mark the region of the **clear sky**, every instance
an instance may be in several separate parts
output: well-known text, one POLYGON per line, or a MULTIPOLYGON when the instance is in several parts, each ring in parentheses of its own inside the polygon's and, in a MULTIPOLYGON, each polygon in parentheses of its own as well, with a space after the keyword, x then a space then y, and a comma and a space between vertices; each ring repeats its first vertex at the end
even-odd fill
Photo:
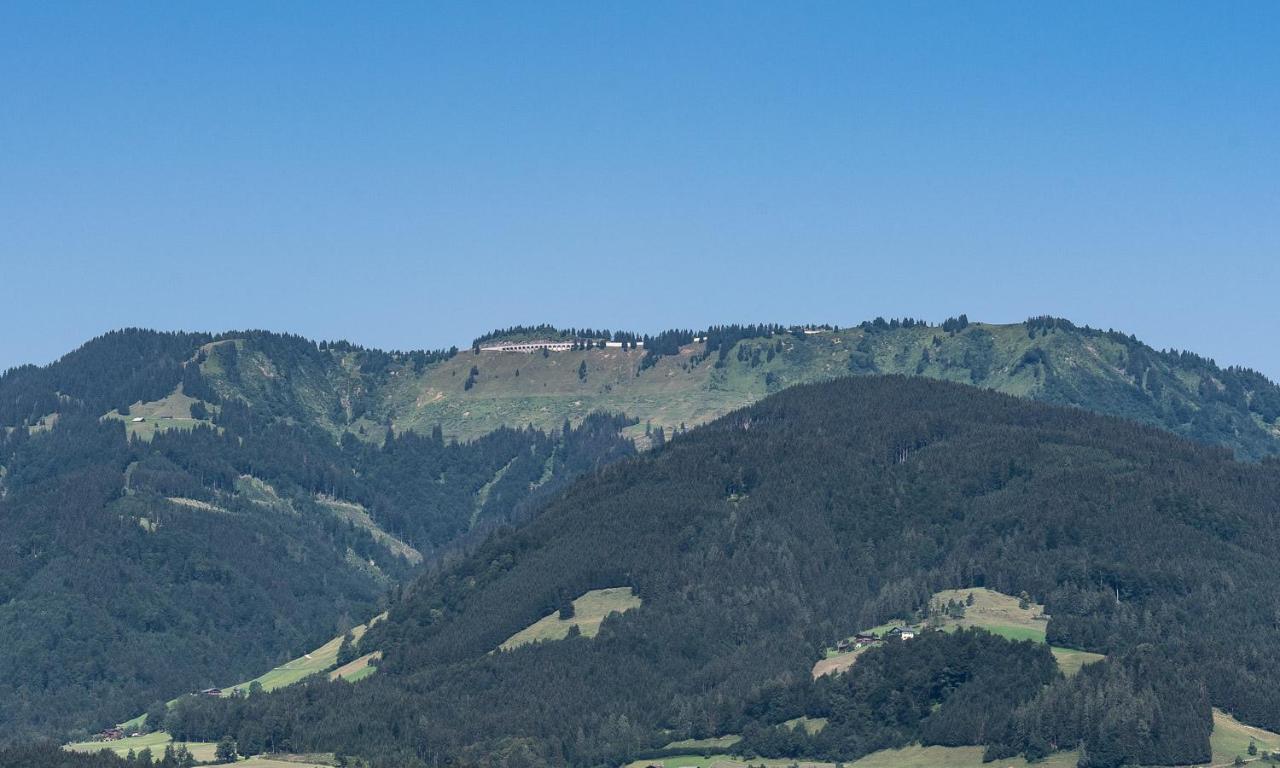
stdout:
POLYGON ((623 3, 11 2, 0 4, 0 367, 50 360, 96 334, 121 326, 214 330, 260 327, 389 348, 459 346, 495 326, 537 322, 641 330, 751 321, 852 323, 879 315, 1013 322, 1045 312, 1280 375, 1280 3, 872 3, 646 2, 623 3))

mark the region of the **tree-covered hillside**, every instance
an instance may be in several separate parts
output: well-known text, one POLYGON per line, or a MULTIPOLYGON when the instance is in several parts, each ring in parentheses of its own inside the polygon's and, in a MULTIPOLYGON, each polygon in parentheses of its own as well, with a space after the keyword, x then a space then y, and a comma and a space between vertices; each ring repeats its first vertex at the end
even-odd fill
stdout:
MULTIPOLYGON (((48 368, 15 370, 0 380, 6 418, 18 421, 0 433, 0 691, 0 741, 36 734, 81 736, 181 693, 252 677, 378 612, 384 595, 416 566, 481 538, 489 528, 517 520, 579 473, 634 451, 618 432, 630 422, 602 415, 556 430, 500 429, 464 445, 436 433, 387 435, 368 441, 338 436, 308 421, 292 387, 277 387, 256 400, 220 396, 200 372, 204 345, 219 346, 205 337, 126 332, 107 336, 48 368), (25 415, 54 408, 32 423, 25 415)), ((288 338, 259 335, 260 342, 287 348, 308 347, 288 338)))
MULTIPOLYGON (((397 431, 442 429, 447 437, 475 438, 502 426, 534 425, 548 431, 597 411, 624 413, 639 421, 629 434, 647 445, 658 428, 666 436, 757 401, 788 386, 853 374, 892 373, 956 381, 1020 396, 1136 419, 1198 440, 1230 446, 1246 459, 1280 454, 1280 387, 1252 370, 1220 366, 1194 354, 1156 351, 1131 336, 1079 327, 1061 319, 1037 318, 1011 325, 981 324, 960 317, 936 326, 912 320, 877 320, 846 329, 826 327, 789 331, 775 325, 725 326, 699 331, 672 331, 646 337, 616 331, 608 334, 625 345, 603 348, 583 338, 577 349, 541 354, 477 351, 424 353, 383 353, 342 344, 316 344, 295 338, 258 334, 234 335, 205 349, 200 367, 212 387, 224 396, 238 396, 282 414, 295 414, 338 434, 349 432, 363 439, 379 438, 387 423, 397 431)), ((508 329, 516 340, 577 338, 548 327, 508 329)))
MULTIPOLYGON (((113 409, 169 402, 176 382, 188 378, 184 394, 208 401, 231 400, 252 405, 260 414, 379 444, 390 426, 396 432, 441 430, 445 438, 474 439, 502 427, 534 426, 549 432, 596 412, 621 413, 638 420, 627 433, 645 444, 712 419, 792 385, 868 373, 916 375, 971 384, 1007 393, 1139 420, 1203 442, 1227 445, 1249 460, 1280 453, 1280 386, 1248 368, 1224 367, 1192 353, 1155 350, 1129 335, 1077 326, 1065 320, 1043 317, 1005 326, 971 322, 964 315, 936 325, 914 320, 871 321, 847 328, 824 326, 788 330, 776 325, 714 326, 703 331, 673 330, 649 336, 620 331, 521 326, 480 336, 469 350, 385 352, 342 342, 316 342, 294 336, 252 331, 207 335, 123 331, 98 338, 51 366, 17 368, 0 377, 0 428, 44 430, 69 410, 102 415, 113 409), (480 351, 481 347, 504 340, 528 340, 577 341, 575 350, 533 354, 480 351), (606 335, 622 346, 599 347, 606 335)), ((151 427, 127 427, 148 435, 151 427)))
POLYGON ((618 331, 524 327, 488 335, 469 350, 390 352, 259 331, 213 334, 121 330, 93 340, 48 367, 25 366, 0 375, 0 690, 0 734, 57 733, 96 728, 188 689, 252 676, 376 612, 381 597, 424 561, 476 544, 495 525, 522 519, 577 475, 643 448, 795 384, 861 374, 892 372, 958 381, 1155 424, 1253 459, 1276 453, 1280 388, 1254 372, 1218 366, 1194 355, 1156 352, 1131 338, 1046 318, 998 327, 956 319, 940 324, 879 320, 851 328, 785 329, 777 325, 721 326, 644 336, 618 331), (481 352, 478 347, 503 338, 570 340, 575 349, 551 353, 481 352))
POLYGON ((575 483, 524 526, 499 531, 469 557, 424 576, 362 640, 360 651, 384 651, 380 674, 357 685, 318 683, 228 702, 193 700, 170 718, 169 728, 181 738, 269 738, 295 751, 336 750, 383 759, 382 765, 616 765, 675 740, 742 733, 761 754, 846 760, 906 741, 985 744, 991 756, 1082 748, 1086 767, 1203 762, 1209 757, 1210 705, 1260 726, 1279 727, 1280 639, 1274 554, 1280 544, 1280 462, 1243 463, 1222 448, 1204 446, 1128 421, 920 378, 858 377, 793 388, 575 483), (936 590, 972 586, 1028 594, 1048 607, 1050 643, 1108 654, 1106 660, 1069 679, 1056 676, 1044 648, 1021 655, 978 636, 887 648, 854 675, 812 679, 812 662, 834 639, 920 609, 936 590), (504 639, 589 589, 632 587, 641 605, 604 621, 596 637, 577 636, 495 653, 504 639), (829 727, 813 737, 777 732, 781 724, 801 715, 829 718, 829 727))

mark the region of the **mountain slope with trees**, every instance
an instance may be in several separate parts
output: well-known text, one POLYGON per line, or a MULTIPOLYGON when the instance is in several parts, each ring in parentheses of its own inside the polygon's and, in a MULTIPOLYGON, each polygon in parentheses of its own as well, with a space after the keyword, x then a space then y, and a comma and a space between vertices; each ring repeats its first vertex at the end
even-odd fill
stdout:
POLYGON ((1043 317, 1006 325, 975 323, 962 316, 937 325, 914 320, 874 320, 851 328, 820 327, 788 330, 776 325, 715 326, 703 331, 669 331, 646 337, 629 333, 575 329, 567 333, 549 327, 519 328, 483 337, 485 346, 507 337, 517 341, 574 339, 578 333, 608 335, 624 346, 605 347, 584 337, 570 350, 545 354, 480 351, 480 340, 468 351, 384 353, 339 343, 318 345, 297 338, 250 334, 211 345, 201 369, 213 388, 226 397, 238 397, 361 439, 379 438, 386 424, 398 432, 443 429, 445 435, 474 439, 502 426, 534 425, 548 431, 597 411, 625 414, 639 420, 628 434, 649 445, 660 428, 664 438, 791 386, 854 374, 901 374, 961 382, 1029 398, 1139 420, 1200 441, 1228 445, 1246 459, 1280 454, 1280 387, 1255 371, 1219 365, 1192 353, 1156 351, 1129 335, 1077 326, 1065 320, 1043 317))
MULTIPOLYGON (((17 423, 0 434, 0 737, 9 741, 35 734, 80 736, 186 692, 253 676, 380 611, 386 591, 413 572, 412 551, 434 560, 483 537, 492 526, 518 520, 579 473, 635 450, 618 432, 630 423, 620 417, 596 416, 558 430, 500 429, 469 443, 446 442, 441 434, 384 434, 378 442, 337 435, 304 419, 296 390, 281 386, 258 401, 219 397, 199 371, 208 337, 132 331, 110 335, 44 369, 19 369, 0 379, 7 417, 54 408, 43 427, 17 423), (187 426, 136 432, 129 405, 171 396, 177 391, 193 401, 187 426), (367 509, 371 525, 357 525, 342 509, 367 509)), ((262 343, 297 347, 296 340, 262 336, 262 343)))
POLYGON ((1280 710, 1272 693, 1280 682, 1276 550, 1280 542, 1280 462, 1241 463, 1223 448, 1200 445, 1136 423, 922 378, 867 376, 794 387, 678 438, 654 452, 604 468, 577 482, 522 527, 499 530, 470 556, 425 575, 362 640, 360 651, 382 650, 380 674, 356 685, 319 682, 229 702, 193 700, 167 722, 177 737, 196 740, 231 734, 254 744, 265 737, 296 751, 337 750, 381 760, 379 764, 616 765, 675 740, 741 733, 760 754, 845 760, 914 739, 943 744, 982 744, 992 756, 1081 748, 1083 765, 1184 764, 1208 759, 1212 705, 1260 727, 1280 726, 1280 710), (975 586, 1028 595, 1047 606, 1049 642, 1108 655, 1070 679, 1057 676, 1046 648, 1007 649, 976 631, 952 640, 922 638, 885 649, 856 674, 812 680, 811 661, 833 639, 919 609, 937 590, 975 586), (492 653, 503 640, 576 594, 627 585, 642 605, 603 622, 599 633, 492 653), (812 736, 777 729, 803 715, 829 718, 828 728, 812 736), (1013 668, 989 661, 1021 658, 1013 668), (911 686, 897 677, 914 669, 911 686))
POLYGON ((940 324, 877 320, 852 328, 786 329, 776 325, 722 326, 645 335, 588 329, 516 328, 486 338, 575 340, 568 352, 523 354, 452 350, 389 352, 259 331, 216 334, 120 330, 94 340, 47 367, 23 366, 0 375, 0 631, 0 724, 6 737, 45 732, 78 736, 187 690, 251 676, 376 613, 385 594, 412 574, 403 546, 433 561, 478 544, 495 526, 524 520, 578 475, 633 453, 631 439, 653 448, 679 432, 798 383, 885 371, 948 379, 1148 422, 1255 459, 1277 451, 1276 386, 1259 375, 1186 354, 1157 352, 1128 337, 1043 318, 1001 327, 957 319, 940 324), (335 513, 334 501, 368 512, 372 528, 335 513), (620 346, 601 347, 606 334, 620 346))

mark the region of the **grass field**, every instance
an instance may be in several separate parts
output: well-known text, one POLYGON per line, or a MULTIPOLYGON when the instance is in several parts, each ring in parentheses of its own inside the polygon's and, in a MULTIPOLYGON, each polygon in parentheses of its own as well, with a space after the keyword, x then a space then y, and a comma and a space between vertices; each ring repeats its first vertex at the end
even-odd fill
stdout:
POLYGON ((335 680, 341 678, 351 682, 355 682, 368 676, 376 671, 376 666, 370 663, 381 658, 381 651, 376 651, 361 656, 346 664, 333 670, 329 674, 329 680, 335 680))
POLYGON ((943 628, 953 626, 961 627, 978 626, 1014 640, 1029 639, 1044 643, 1047 618, 1042 605, 1028 601, 1025 608, 1021 607, 1019 598, 983 588, 945 590, 935 593, 931 601, 936 608, 937 619, 930 619, 932 624, 943 628), (941 608, 951 601, 966 603, 971 596, 973 601, 972 605, 966 605, 965 617, 957 619, 941 616, 941 608))
POLYGON ((1212 763, 1216 766, 1231 765, 1237 755, 1246 760, 1252 760, 1248 754, 1248 746, 1252 740, 1256 744, 1258 752, 1280 750, 1280 735, 1275 733, 1243 724, 1227 714, 1215 709, 1213 713, 1214 727, 1211 737, 1212 763))
MULTIPOLYGON (((343 636, 339 635, 309 653, 285 663, 258 677, 223 689, 223 696, 230 696, 233 691, 247 691, 254 681, 261 683, 264 690, 271 690, 298 682, 306 677, 332 668, 336 663, 343 636)), ((342 672, 341 676, 349 682, 355 682, 373 673, 376 668, 368 663, 371 657, 380 657, 380 652, 374 652, 354 660, 335 672, 342 672)), ((117 726, 127 731, 142 727, 146 715, 140 715, 122 723, 117 726)), ((354 639, 359 640, 370 625, 386 617, 381 613, 366 624, 351 629, 354 639)), ((177 699, 167 702, 172 707, 177 699)), ((79 745, 68 745, 69 749, 79 745)))
MULTIPOLYGON (((645 351, 613 348, 548 353, 465 352, 416 372, 407 371, 393 379, 382 394, 396 430, 427 430, 439 424, 448 438, 475 439, 501 425, 556 429, 566 419, 576 422, 593 410, 620 411, 639 418, 642 423, 628 432, 644 443, 644 422, 671 429, 683 423, 691 427, 758 400, 786 386, 848 375, 851 353, 867 337, 876 371, 929 377, 988 387, 1017 396, 1034 396, 1045 384, 1035 365, 1016 365, 1028 350, 1042 347, 1057 359, 1073 361, 1062 375, 1128 385, 1116 362, 1124 360, 1125 346, 1111 340, 1065 333, 1031 339, 1024 324, 994 325, 973 323, 967 332, 952 336, 934 328, 901 329, 868 335, 858 327, 797 337, 790 334, 742 341, 717 368, 716 356, 698 361, 706 345, 694 342, 642 372, 637 369, 645 351), (975 333, 991 341, 993 358, 1003 363, 979 374, 964 363, 975 333), (479 370, 470 390, 463 386, 473 365, 479 370), (588 367, 585 380, 576 375, 582 362, 588 367)), ((1196 383, 1189 381, 1180 388, 1195 393, 1196 383)))
MULTIPOLYGON (((901 749, 883 750, 866 756, 856 761, 843 763, 846 768, 1027 768, 1033 765, 1042 768, 1075 768, 1079 755, 1074 752, 1057 753, 1039 762, 1032 764, 1020 758, 1002 760, 986 763, 982 761, 983 747, 923 747, 915 745, 901 749)), ((692 755, 635 761, 625 768, 646 768, 651 765, 666 768, 751 768, 757 766, 769 768, 786 768, 793 765, 802 768, 834 768, 836 763, 757 758, 745 759, 725 754, 706 757, 692 755)))
POLYGON ((924 747, 914 745, 902 749, 877 752, 845 765, 854 768, 1024 768, 1033 765, 1042 768, 1075 768, 1079 757, 1076 752, 1062 752, 1051 755, 1040 762, 1030 763, 1021 758, 1010 758, 986 763, 982 761, 983 747, 924 747))
MULTIPOLYGON (((130 406, 129 416, 123 416, 114 410, 106 414, 102 418, 124 421, 129 437, 136 435, 143 440, 150 441, 157 432, 173 429, 191 429, 198 425, 214 426, 211 421, 191 418, 191 405, 198 401, 184 394, 180 384, 174 392, 160 400, 143 403, 139 401, 130 406), (134 422, 133 418, 143 418, 142 422, 134 422)), ((216 411, 218 406, 208 405, 210 411, 216 411)))
POLYGON ((1063 648, 1054 646, 1050 649, 1064 675, 1071 676, 1077 673, 1084 665, 1105 659, 1104 655, 1092 652, 1063 648))
POLYGON ((738 735, 727 735, 719 737, 698 739, 688 739, 671 742, 663 747, 663 749, 688 749, 692 750, 711 749, 729 749, 740 741, 742 737, 738 735))
POLYGON ((584 637, 592 637, 598 634, 600 625, 604 618, 614 612, 622 613, 640 606, 642 601, 633 594, 629 586, 589 591, 573 601, 575 615, 571 619, 561 620, 556 613, 552 613, 513 635, 498 647, 502 650, 510 650, 530 643, 562 639, 567 636, 571 627, 576 625, 584 637))
MULTIPOLYGON (((168 733, 161 731, 134 737, 126 738, 111 742, 79 742, 65 745, 65 750, 94 753, 107 749, 121 756, 125 755, 131 750, 138 752, 145 748, 150 748, 154 757, 158 759, 162 756, 165 748, 169 744, 174 743, 168 733)), ((186 743, 187 748, 198 761, 209 761, 214 759, 216 744, 201 742, 186 743)))
POLYGON ((32 435, 51 430, 57 424, 60 414, 56 412, 41 417, 33 424, 27 427, 28 433, 32 435))
MULTIPOLYGON (((982 588, 937 591, 931 599, 931 605, 935 607, 929 620, 922 625, 913 625, 917 629, 928 626, 947 631, 962 627, 979 627, 1014 641, 1028 640, 1040 643, 1046 642, 1047 615, 1042 605, 1027 600, 1025 609, 1019 598, 982 588), (951 600, 966 604, 964 618, 946 617, 942 610, 951 600)), ((1064 674, 1073 675, 1085 665, 1105 658, 1100 654, 1068 648, 1050 647, 1064 674)), ((864 649, 842 653, 827 648, 824 658, 815 663, 812 672, 814 677, 841 672, 849 668, 864 649)), ((870 634, 882 635, 905 622, 898 621, 886 623, 863 631, 870 634)))
MULTIPOLYGON (((1025 609, 1018 598, 987 589, 942 590, 934 595, 933 604, 944 607, 950 599, 965 602, 972 593, 974 604, 966 607, 965 617, 961 619, 942 618, 939 624, 942 628, 972 626, 980 627, 1012 640, 1029 640, 1042 643, 1046 642, 1047 616, 1042 605, 1028 601, 1025 609)), ((1086 664, 1101 660, 1104 655, 1075 649, 1050 647, 1064 674, 1073 675, 1086 664)))
MULTIPOLYGON (((164 731, 123 739, 113 742, 84 742, 65 745, 63 749, 92 753, 107 749, 121 756, 127 755, 129 751, 139 752, 146 748, 151 749, 153 756, 157 760, 162 757, 166 746, 170 744, 178 745, 164 731)), ((237 768, 331 768, 337 764, 332 754, 295 755, 290 754, 264 755, 236 761, 237 768)), ((210 763, 215 760, 216 744, 208 742, 195 742, 185 744, 195 759, 201 762, 210 763)))
MULTIPOLYGON (((925 747, 914 745, 901 749, 883 750, 844 765, 848 768, 1029 768, 1034 765, 1040 768, 1074 768, 1078 759, 1077 752, 1059 752, 1033 765, 1021 758, 1004 759, 986 763, 982 761, 983 747, 925 747)), ((1237 754, 1247 761, 1255 760, 1246 753, 1251 740, 1256 744, 1258 752, 1280 750, 1280 735, 1242 724, 1224 713, 1213 710, 1214 728, 1211 738, 1213 768, 1231 766, 1237 754)), ((831 768, 834 763, 798 762, 787 759, 744 759, 725 754, 706 757, 691 755, 636 761, 626 768, 645 768, 650 765, 668 768, 747 768, 752 765, 773 768, 797 765, 807 768, 831 768)), ((727 748, 739 740, 735 735, 717 739, 691 740, 671 743, 667 748, 700 748, 717 747, 723 744, 727 748)))
POLYGON ((831 674, 837 674, 850 668, 861 654, 868 650, 869 646, 842 653, 832 653, 814 664, 811 675, 816 678, 831 674))
POLYGON ((783 722, 783 725, 792 729, 801 728, 807 733, 814 734, 821 732, 828 723, 828 718, 823 717, 813 718, 803 716, 783 722))
POLYGON ((319 755, 269 755, 257 756, 234 763, 239 768, 330 768, 338 764, 332 754, 323 754, 319 755))
MULTIPOLYGON (((234 691, 247 690, 254 681, 260 683, 264 690, 268 691, 295 683, 311 675, 329 670, 336 664, 338 651, 344 638, 340 634, 311 652, 275 668, 265 674, 251 680, 223 689, 223 696, 229 696, 234 691)), ((356 626, 350 631, 357 641, 363 636, 369 624, 356 626)), ((383 615, 371 620, 370 625, 384 617, 383 615)), ((359 678, 347 677, 349 682, 359 678)), ((368 676, 368 671, 359 677, 368 676)), ((365 667, 369 658, 365 657, 365 667)))

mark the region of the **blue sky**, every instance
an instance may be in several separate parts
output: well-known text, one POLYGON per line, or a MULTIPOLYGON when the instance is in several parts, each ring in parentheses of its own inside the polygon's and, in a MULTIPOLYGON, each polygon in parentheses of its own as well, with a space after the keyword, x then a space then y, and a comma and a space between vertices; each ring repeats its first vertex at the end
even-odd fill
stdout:
POLYGON ((541 322, 643 330, 751 321, 852 323, 878 315, 1017 321, 1043 312, 1134 333, 1155 346, 1186 348, 1280 378, 1280 3, 744 3, 49 3, 0 5, 0 366, 48 361, 101 331, 126 326, 216 330, 261 327, 390 348, 447 347, 499 325, 541 322))

